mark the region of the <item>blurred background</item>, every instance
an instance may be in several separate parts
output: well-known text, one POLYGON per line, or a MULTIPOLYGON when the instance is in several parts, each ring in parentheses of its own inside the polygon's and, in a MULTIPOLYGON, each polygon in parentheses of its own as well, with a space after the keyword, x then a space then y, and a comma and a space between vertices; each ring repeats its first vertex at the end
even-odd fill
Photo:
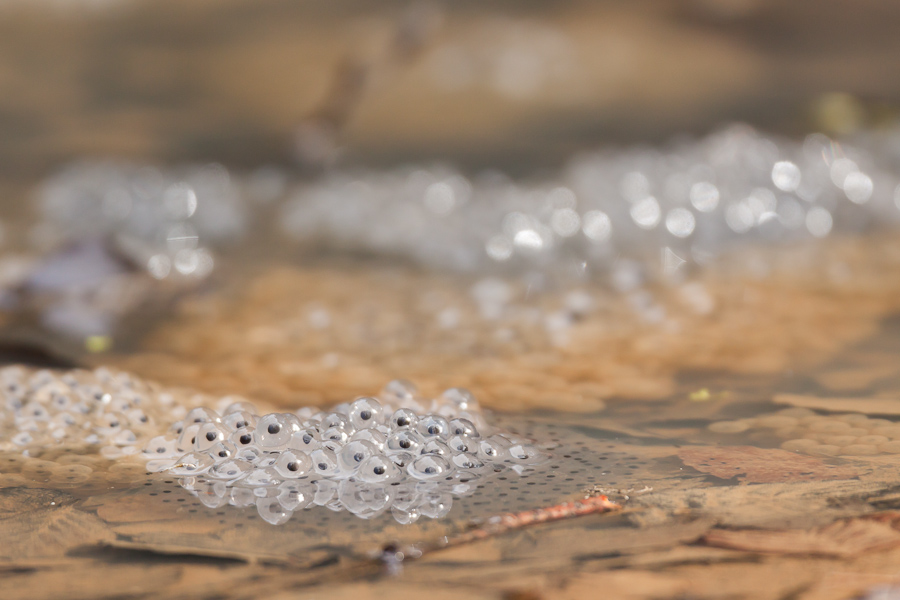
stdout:
POLYGON ((124 0, 4 0, 0 10, 0 174, 6 181, 38 178, 74 158, 107 157, 157 163, 212 160, 242 170, 269 163, 293 169, 315 169, 342 164, 385 165, 438 158, 468 168, 497 167, 515 175, 558 164, 578 149, 616 142, 656 142, 684 132, 699 134, 734 120, 789 134, 844 133, 893 120, 900 95, 900 79, 893 76, 900 49, 900 6, 888 0, 808 0, 789 2, 750 0, 494 2, 378 1, 199 0, 194 2, 124 0))
MULTIPOLYGON (((578 284, 586 274, 625 292, 642 319, 659 323, 662 313, 643 288, 663 251, 663 271, 689 270, 711 254, 691 241, 706 236, 717 252, 734 239, 783 240, 827 236, 832 228, 865 232, 875 223, 900 221, 893 176, 900 154, 894 133, 900 106, 900 80, 893 75, 900 50, 900 4, 886 0, 809 0, 563 1, 555 2, 198 0, 6 0, 0 3, 0 336, 19 359, 26 350, 95 354, 132 347, 165 316, 194 314, 184 294, 240 287, 278 259, 300 269, 341 252, 483 275, 520 260, 524 268, 523 299, 563 271, 578 284), (650 164, 649 176, 708 194, 714 203, 691 212, 684 189, 665 201, 675 206, 660 228, 660 205, 619 198, 614 177, 644 185, 627 170, 650 164), (842 139, 888 132, 869 153, 890 158, 880 167, 865 153, 848 155, 823 136, 799 145, 812 131, 842 139), (580 153, 636 146, 620 170, 610 161, 578 163, 580 153), (718 172, 720 189, 710 185, 718 144, 731 144, 738 162, 718 172), (802 166, 804 179, 826 191, 797 189, 800 171, 789 161, 784 182, 770 169, 786 155, 802 166), (781 191, 797 193, 778 201, 779 232, 766 231, 781 191), (688 144, 714 131, 726 131, 703 147, 688 144), (743 129, 722 129, 741 121, 763 132, 760 138, 743 129), (653 153, 674 140, 677 149, 667 158, 653 153), (698 166, 676 163, 691 151, 698 166), (609 245, 609 230, 628 232, 609 245), (597 192, 591 176, 613 190, 597 192)), ((307 297, 312 331, 348 319, 333 305, 363 284, 354 274, 327 298, 307 297)), ((465 348, 457 305, 441 294, 423 314, 465 348)), ((469 294, 490 321, 512 292, 489 282, 469 294)), ((349 344, 366 363, 376 348, 398 343, 398 332, 359 332, 349 344)), ((547 312, 545 330, 567 329, 590 302, 582 299, 570 315, 547 312)), ((282 273, 270 277, 272 297, 293 296, 282 273)), ((313 360, 341 344, 323 337, 313 360)), ((269 310, 258 298, 246 308, 252 314, 269 310)), ((237 328, 229 353, 249 334, 237 328)), ((304 290, 333 275, 326 267, 304 290)), ((174 343, 158 345, 162 354, 174 352, 174 343)))

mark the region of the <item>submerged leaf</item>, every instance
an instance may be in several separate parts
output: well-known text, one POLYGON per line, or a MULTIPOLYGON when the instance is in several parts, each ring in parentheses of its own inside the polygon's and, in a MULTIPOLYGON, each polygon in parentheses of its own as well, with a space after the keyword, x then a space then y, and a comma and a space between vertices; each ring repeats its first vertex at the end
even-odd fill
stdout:
POLYGON ((703 541, 710 546, 755 552, 766 553, 850 557, 870 551, 886 549, 900 545, 900 533, 888 524, 866 519, 850 519, 836 522, 826 526, 808 530, 753 530, 749 529, 733 530, 715 529, 704 536, 703 541))
POLYGON ((825 398, 809 395, 787 394, 776 394, 772 400, 777 404, 834 412, 853 412, 866 414, 889 415, 900 415, 900 399, 870 398, 863 397, 853 398, 825 398))
POLYGON ((738 476, 740 481, 746 483, 767 483, 851 479, 857 477, 857 472, 850 467, 830 465, 817 458, 805 456, 779 449, 764 449, 747 446, 723 447, 689 446, 679 449, 678 456, 685 464, 702 472, 723 479, 731 479, 738 476))

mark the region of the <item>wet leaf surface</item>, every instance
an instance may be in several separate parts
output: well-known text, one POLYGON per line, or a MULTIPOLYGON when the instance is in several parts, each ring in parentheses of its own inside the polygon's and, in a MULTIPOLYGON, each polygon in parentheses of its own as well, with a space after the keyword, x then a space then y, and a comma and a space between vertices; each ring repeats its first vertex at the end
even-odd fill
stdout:
POLYGON ((692 446, 679 449, 678 456, 686 465, 723 480, 736 478, 743 483, 769 483, 852 479, 858 476, 857 470, 849 466, 840 466, 829 464, 819 459, 777 449, 766 449, 749 446, 719 447, 692 446))

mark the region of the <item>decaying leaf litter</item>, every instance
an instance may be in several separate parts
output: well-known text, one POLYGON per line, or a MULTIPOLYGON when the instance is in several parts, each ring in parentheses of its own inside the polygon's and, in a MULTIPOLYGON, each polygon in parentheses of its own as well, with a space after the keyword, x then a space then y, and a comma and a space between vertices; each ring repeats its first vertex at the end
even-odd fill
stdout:
MULTIPOLYGON (((641 399, 588 395, 589 410, 570 401, 540 405, 531 413, 500 412, 491 417, 499 426, 538 441, 552 456, 552 461, 523 476, 494 478, 470 497, 458 499, 447 519, 402 526, 386 518, 364 521, 320 507, 303 511, 281 528, 264 523, 252 508, 208 507, 170 477, 146 475, 134 466, 52 452, 29 458, 0 456, 0 533, 5 541, 0 576, 10 598, 67 597, 196 597, 203 594, 226 598, 315 596, 325 586, 337 597, 388 594, 415 598, 436 587, 464 589, 474 597, 574 598, 601 584, 620 597, 647 598, 677 594, 705 597, 758 597, 841 598, 895 582, 890 566, 898 558, 896 510, 900 509, 900 480, 893 455, 845 456, 807 455, 780 448, 784 441, 767 428, 727 434, 715 432, 714 423, 752 418, 795 407, 829 418, 853 414, 894 423, 893 403, 900 402, 900 370, 892 366, 900 346, 896 322, 887 320, 875 334, 813 366, 799 370, 736 374, 718 370, 682 370, 665 395, 641 399), (620 507, 608 512, 575 511, 560 520, 533 518, 603 494, 620 507), (67 464, 73 480, 47 479, 67 464), (90 463, 94 474, 83 480, 77 465, 90 463), (505 515, 519 515, 503 527, 491 526, 505 515), (846 576, 833 575, 837 559, 846 576)), ((206 387, 206 375, 198 369, 197 386, 206 387)), ((512 398, 488 405, 508 409, 512 398)))
MULTIPOLYGON (((576 597, 588 582, 608 582, 625 597, 650 597, 662 591, 722 597, 733 587, 702 591, 686 574, 704 565, 704 579, 736 572, 766 574, 774 595, 791 587, 778 560, 814 570, 840 557, 858 577, 857 591, 892 579, 882 570, 900 543, 893 506, 900 508, 900 477, 885 456, 852 461, 800 455, 775 448, 719 445, 705 427, 720 415, 743 410, 752 387, 744 380, 733 381, 733 392, 698 401, 688 390, 649 411, 614 403, 597 416, 566 417, 497 415, 504 426, 548 443, 564 484, 547 490, 538 474, 527 494, 499 504, 497 496, 532 482, 496 481, 497 487, 461 501, 448 521, 423 523, 408 528, 385 522, 364 522, 316 507, 289 528, 272 527, 248 511, 227 507, 213 511, 199 503, 172 479, 111 476, 105 490, 98 486, 88 495, 53 489, 39 480, 40 470, 6 469, 0 505, 4 540, 23 540, 6 545, 3 578, 17 583, 14 597, 53 597, 59 590, 43 585, 48 573, 67 574, 74 586, 73 597, 115 596, 106 579, 101 589, 89 575, 111 568, 138 597, 188 597, 201 589, 227 597, 312 591, 325 584, 348 596, 362 589, 349 580, 375 581, 372 592, 389 590, 400 597, 417 595, 429 581, 468 586, 477 598, 532 593, 548 598, 576 597), (604 492, 621 505, 620 511, 508 529, 479 539, 465 533, 476 530, 492 515, 544 507, 604 492), (659 424, 677 415, 690 416, 663 428, 659 424), (161 589, 149 583, 164 576, 167 583, 161 589), (462 538, 466 544, 441 543, 462 538)), ((813 578, 808 578, 801 597, 830 597, 813 578)), ((865 410, 884 390, 856 399, 856 408, 865 410)), ((806 397, 819 398, 828 411, 828 390, 810 390, 806 397)), ((771 410, 784 400, 782 395, 756 401, 771 410)))

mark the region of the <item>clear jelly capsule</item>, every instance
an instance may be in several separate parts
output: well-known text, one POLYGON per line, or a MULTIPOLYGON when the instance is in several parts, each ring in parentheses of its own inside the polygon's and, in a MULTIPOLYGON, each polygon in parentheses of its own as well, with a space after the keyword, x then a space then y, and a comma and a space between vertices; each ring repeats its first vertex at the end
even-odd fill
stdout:
POLYGON ((269 452, 261 451, 253 461, 254 467, 261 468, 274 467, 281 453, 276 452, 269 452))
POLYGON ((249 446, 247 447, 237 447, 236 458, 252 463, 258 461, 260 457, 264 455, 262 451, 254 446, 249 446))
POLYGON ((463 470, 479 471, 484 469, 486 466, 484 462, 477 455, 470 453, 462 453, 454 456, 450 459, 451 463, 458 469, 463 470))
POLYGON ((354 441, 361 440, 369 442, 380 451, 383 450, 387 437, 387 436, 372 427, 368 429, 362 429, 357 431, 352 435, 350 437, 348 441, 354 441))
POLYGON ((132 401, 128 398, 120 396, 114 396, 108 404, 108 411, 123 413, 134 408, 132 401))
POLYGON ((201 424, 195 435, 194 449, 198 451, 206 451, 214 445, 227 439, 227 430, 219 424, 212 422, 201 424))
POLYGON ((179 461, 175 458, 155 458, 147 461, 145 468, 147 472, 152 473, 167 471, 179 461))
POLYGON ((406 430, 399 430, 388 437, 385 445, 387 454, 399 452, 408 452, 414 454, 418 454, 423 442, 421 437, 414 432, 406 430))
POLYGON ((401 470, 405 471, 406 467, 415 460, 416 456, 409 452, 395 452, 387 454, 387 458, 401 470))
POLYGON ((230 441, 221 441, 208 448, 206 451, 217 463, 234 458, 236 454, 236 448, 230 441))
POLYGON ((265 448, 286 448, 293 432, 289 422, 284 413, 273 413, 263 416, 258 420, 255 431, 258 446, 265 448))
POLYGON ((338 461, 338 465, 341 473, 341 477, 348 477, 352 476, 366 459, 379 453, 379 451, 374 445, 367 441, 362 440, 350 441, 337 453, 338 461))
POLYGON ((445 438, 449 436, 450 432, 450 426, 447 420, 442 417, 433 415, 429 415, 424 417, 420 418, 416 426, 416 430, 424 439, 435 438, 445 438))
POLYGON ((473 441, 462 435, 455 435, 450 437, 447 444, 453 451, 462 453, 476 451, 478 445, 478 441, 473 441))
POLYGON ((338 485, 336 481, 328 479, 315 481, 315 492, 313 498, 313 503, 319 506, 326 506, 335 499, 337 493, 338 485))
POLYGON ((328 477, 332 477, 339 474, 339 468, 337 462, 337 457, 333 451, 325 448, 320 448, 313 451, 310 455, 312 462, 314 471, 319 475, 328 477))
POLYGON ((100 455, 109 460, 116 460, 126 455, 120 447, 109 445, 111 446, 105 446, 100 448, 100 455))
POLYGON ((415 509, 419 504, 421 500, 421 495, 417 488, 417 484, 412 482, 393 484, 394 494, 393 506, 404 511, 410 511, 415 509))
POLYGON ((231 435, 230 440, 238 449, 251 447, 255 447, 256 436, 254 430, 247 428, 240 428, 231 435))
POLYGON ((227 430, 234 431, 244 428, 251 429, 255 429, 257 421, 257 417, 252 413, 242 410, 228 413, 222 418, 222 424, 227 430))
POLYGON ((123 428, 123 416, 116 413, 104 413, 94 418, 95 426, 94 431, 102 436, 110 436, 117 432, 123 428))
POLYGON ((412 383, 406 380, 399 379, 389 382, 381 392, 380 397, 390 403, 401 406, 414 407, 417 403, 418 391, 416 386, 412 383))
POLYGON ((169 471, 176 475, 195 475, 206 472, 215 464, 213 459, 209 456, 205 454, 196 452, 192 452, 179 458, 169 471))
POLYGON ((309 455, 302 452, 295 452, 288 450, 284 450, 280 455, 276 461, 274 466, 279 475, 286 479, 296 479, 308 475, 312 469, 312 461, 309 455))
POLYGON ((452 468, 449 462, 443 456, 429 454, 420 456, 413 461, 407 468, 407 472, 413 477, 420 480, 427 480, 434 479, 448 475, 452 468))
POLYGON ((151 424, 151 419, 142 409, 131 409, 125 413, 125 415, 131 424, 136 427, 141 427, 151 424))
POLYGON ((400 408, 393 413, 390 420, 390 426, 392 430, 416 429, 415 428, 418 422, 418 415, 412 410, 405 408, 400 408))
POLYGON ((33 436, 28 431, 22 431, 17 434, 11 438, 12 443, 18 446, 26 446, 32 443, 34 440, 33 436))
POLYGON ((473 422, 465 418, 454 418, 449 423, 451 435, 465 436, 471 439, 476 439, 480 437, 477 429, 473 422))
POLYGON ((241 478, 251 471, 253 467, 249 462, 238 459, 233 459, 221 462, 211 467, 208 473, 213 478, 231 481, 236 480, 241 478))
POLYGON ((424 494, 423 498, 418 510, 424 516, 434 519, 438 519, 444 517, 449 513, 452 507, 452 496, 445 492, 441 493, 433 492, 424 494))
POLYGON ((222 410, 222 415, 229 415, 239 413, 254 415, 258 413, 256 406, 244 399, 238 397, 230 396, 222 399, 223 402, 227 400, 231 402, 222 410))
POLYGON ((242 507, 254 505, 257 499, 252 489, 246 487, 236 486, 230 489, 229 496, 229 504, 236 507, 242 507))
POLYGON ((403 525, 408 525, 417 521, 420 516, 418 509, 412 509, 408 511, 401 510, 394 506, 391 507, 391 513, 395 521, 403 525))
POLYGON ((289 448, 310 452, 314 449, 318 448, 321 444, 320 434, 313 428, 309 427, 304 427, 299 430, 292 433, 291 439, 288 445, 289 448))
POLYGON ((262 519, 273 525, 280 525, 286 523, 292 516, 293 512, 284 508, 277 497, 270 497, 266 498, 258 498, 256 502, 257 511, 262 519))
POLYGON ((279 502, 285 509, 294 511, 310 506, 313 502, 313 498, 315 494, 315 488, 312 483, 289 480, 279 485, 277 497, 279 502))
POLYGON ((189 411, 183 420, 184 420, 185 424, 189 424, 194 423, 199 424, 211 422, 220 422, 221 418, 217 412, 207 408, 202 407, 198 407, 189 411))
POLYGON ((165 436, 156 436, 147 442, 142 452, 146 458, 174 458, 177 452, 175 439, 171 439, 165 436))
POLYGON ((196 435, 200 428, 199 424, 193 423, 195 424, 186 424, 177 439, 176 448, 181 452, 189 452, 193 450, 196 442, 196 435))
POLYGON ((435 454, 449 458, 453 453, 450 447, 442 441, 438 439, 429 439, 431 440, 426 440, 420 450, 420 454, 435 454))
POLYGON ((479 411, 479 405, 473 394, 469 390, 462 388, 450 388, 443 392, 440 399, 445 403, 453 407, 457 412, 464 411, 479 411))
POLYGON ((482 440, 478 443, 477 455, 485 460, 494 462, 504 460, 507 456, 507 451, 506 447, 493 438, 482 440))
POLYGON ((223 481, 214 481, 208 482, 203 486, 193 492, 200 502, 209 508, 218 508, 228 504, 228 498, 226 497, 227 489, 223 481))
POLYGON ((257 487, 265 487, 279 485, 283 480, 279 473, 272 467, 266 468, 255 468, 248 472, 241 480, 241 485, 257 487))
POLYGON ((131 446, 137 444, 137 437, 135 433, 127 428, 114 434, 109 441, 114 444, 120 446, 131 446))
POLYGON ((383 513, 391 507, 392 493, 389 486, 380 485, 351 480, 345 480, 340 483, 338 490, 338 498, 345 509, 358 517, 365 519, 370 519, 383 513))
POLYGON ((367 397, 362 397, 354 401, 349 407, 348 416, 353 427, 358 430, 370 428, 382 422, 384 418, 384 410, 381 404, 375 398, 367 397))
POLYGON ((24 431, 35 432, 40 430, 44 428, 44 425, 34 419, 17 417, 15 421, 16 428, 20 431, 24 431))
POLYGON ((341 450, 343 448, 343 444, 337 441, 331 440, 323 440, 320 447, 323 449, 329 450, 337 455, 341 450))
POLYGON ((507 450, 509 457, 515 461, 524 464, 536 464, 542 461, 542 457, 539 451, 533 446, 529 444, 519 443, 514 443, 507 450))
POLYGON ((61 427, 71 427, 77 424, 79 420, 72 414, 66 411, 55 413, 50 420, 50 426, 61 427))
POLYGON ((347 416, 336 412, 331 412, 323 415, 322 416, 320 421, 322 430, 333 428, 338 428, 344 431, 351 429, 351 424, 347 416))
POLYGON ((399 468, 390 460, 384 456, 374 455, 366 459, 360 465, 354 476, 361 481, 369 483, 390 483, 399 479, 402 474, 399 468))
POLYGON ((343 445, 349 439, 349 435, 345 429, 338 427, 330 427, 322 432, 321 437, 323 442, 330 441, 343 445))

